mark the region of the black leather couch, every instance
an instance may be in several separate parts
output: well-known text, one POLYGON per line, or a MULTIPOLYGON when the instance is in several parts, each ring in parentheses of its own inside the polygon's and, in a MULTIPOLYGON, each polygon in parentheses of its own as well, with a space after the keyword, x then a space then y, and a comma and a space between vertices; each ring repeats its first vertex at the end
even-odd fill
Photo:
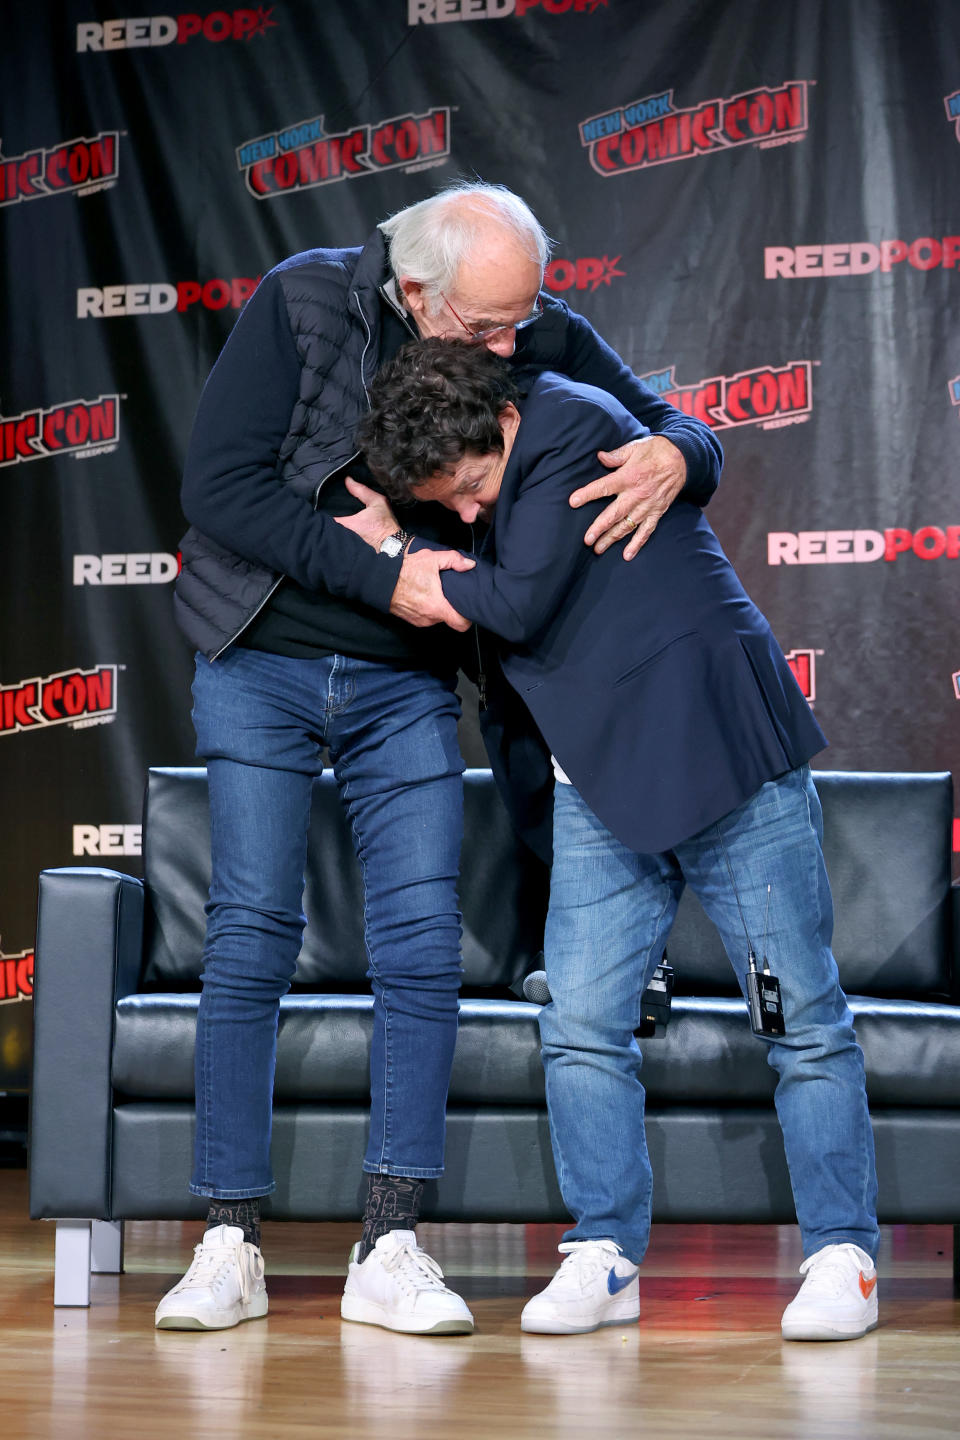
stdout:
MULTIPOLYGON (((87 1304, 90 1269, 121 1269, 122 1220, 202 1217, 206 1203, 187 1193, 194 1119, 192 1061, 209 862, 206 777, 203 769, 154 769, 149 774, 144 815, 144 881, 96 867, 49 870, 41 875, 35 975, 35 1034, 30 1137, 31 1215, 58 1221, 56 1303, 87 1304)), ((882 1222, 960 1223, 960 1014, 951 859, 952 788, 950 774, 820 773, 816 776, 825 814, 825 847, 836 906, 835 950, 865 1056, 878 1157, 882 1222)), ((551 1161, 535 1006, 521 999, 523 977, 538 966, 548 882, 544 868, 515 838, 488 771, 466 775, 466 831, 462 867, 464 989, 449 1105, 446 1173, 426 1187, 424 1218, 508 1222, 566 1220, 551 1161)), ((655 1178, 655 1221, 792 1222, 792 1199, 772 1098, 775 1078, 755 1037, 718 938, 693 896, 686 892, 668 950, 677 979, 671 1019, 664 1035, 644 1041, 649 1143, 655 1178)), ((372 1004, 365 977, 360 878, 332 779, 316 782, 305 904, 310 921, 293 991, 281 1002, 273 1154, 277 1189, 264 1208, 273 1218, 351 1220, 360 1215, 372 1004)))

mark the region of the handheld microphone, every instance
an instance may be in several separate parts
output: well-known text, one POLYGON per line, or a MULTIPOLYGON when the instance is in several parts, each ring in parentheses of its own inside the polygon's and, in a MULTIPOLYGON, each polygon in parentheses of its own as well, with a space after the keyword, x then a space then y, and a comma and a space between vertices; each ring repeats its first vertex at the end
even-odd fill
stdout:
MULTIPOLYGON (((647 1037, 663 1033, 669 1020, 674 981, 673 968, 667 962, 666 950, 641 998, 641 1023, 633 1033, 639 1037, 647 1037)), ((551 1002, 551 996, 545 970, 537 970, 529 973, 524 979, 522 989, 524 998, 528 1001, 542 1006, 551 1002)))
POLYGON ((522 987, 524 999, 532 1003, 543 1005, 550 1003, 551 997, 547 982, 545 970, 538 970, 529 973, 524 979, 522 987))

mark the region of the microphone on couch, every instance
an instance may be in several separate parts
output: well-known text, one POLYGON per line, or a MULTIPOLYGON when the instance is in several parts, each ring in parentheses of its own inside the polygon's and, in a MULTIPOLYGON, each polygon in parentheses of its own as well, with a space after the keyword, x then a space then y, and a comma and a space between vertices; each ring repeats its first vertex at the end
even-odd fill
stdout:
MULTIPOLYGON (((663 956, 642 996, 641 1003, 641 1023, 633 1033, 642 1038, 663 1034, 669 1020, 674 981, 673 967, 668 964, 666 949, 663 956)), ((531 972, 524 978, 522 988, 524 1000, 543 1006, 552 1001, 545 969, 531 972)))
POLYGON ((551 998, 545 970, 536 970, 531 972, 524 978, 522 988, 524 999, 530 1002, 542 1005, 550 1004, 551 998))

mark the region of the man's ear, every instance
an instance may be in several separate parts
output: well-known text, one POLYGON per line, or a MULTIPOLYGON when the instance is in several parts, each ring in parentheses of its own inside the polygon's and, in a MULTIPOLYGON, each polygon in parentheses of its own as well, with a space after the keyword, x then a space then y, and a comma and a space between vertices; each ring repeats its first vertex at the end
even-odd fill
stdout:
POLYGON ((400 277, 397 282, 407 308, 415 316, 426 311, 426 301, 423 283, 407 277, 400 277))
POLYGON ((498 423, 504 438, 507 455, 511 447, 521 420, 520 412, 512 402, 507 402, 498 415, 498 423))

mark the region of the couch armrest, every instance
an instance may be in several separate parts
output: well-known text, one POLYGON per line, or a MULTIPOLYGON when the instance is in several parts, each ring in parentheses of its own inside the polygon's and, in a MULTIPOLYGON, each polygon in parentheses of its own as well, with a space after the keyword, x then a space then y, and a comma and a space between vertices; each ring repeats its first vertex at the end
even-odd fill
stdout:
POLYGON ((111 1063, 115 1001, 136 989, 141 968, 143 925, 143 883, 136 878, 95 867, 47 870, 40 875, 38 921, 35 954, 33 1067, 30 1106, 30 1212, 32 1217, 110 1219, 111 1135, 111 1063))

